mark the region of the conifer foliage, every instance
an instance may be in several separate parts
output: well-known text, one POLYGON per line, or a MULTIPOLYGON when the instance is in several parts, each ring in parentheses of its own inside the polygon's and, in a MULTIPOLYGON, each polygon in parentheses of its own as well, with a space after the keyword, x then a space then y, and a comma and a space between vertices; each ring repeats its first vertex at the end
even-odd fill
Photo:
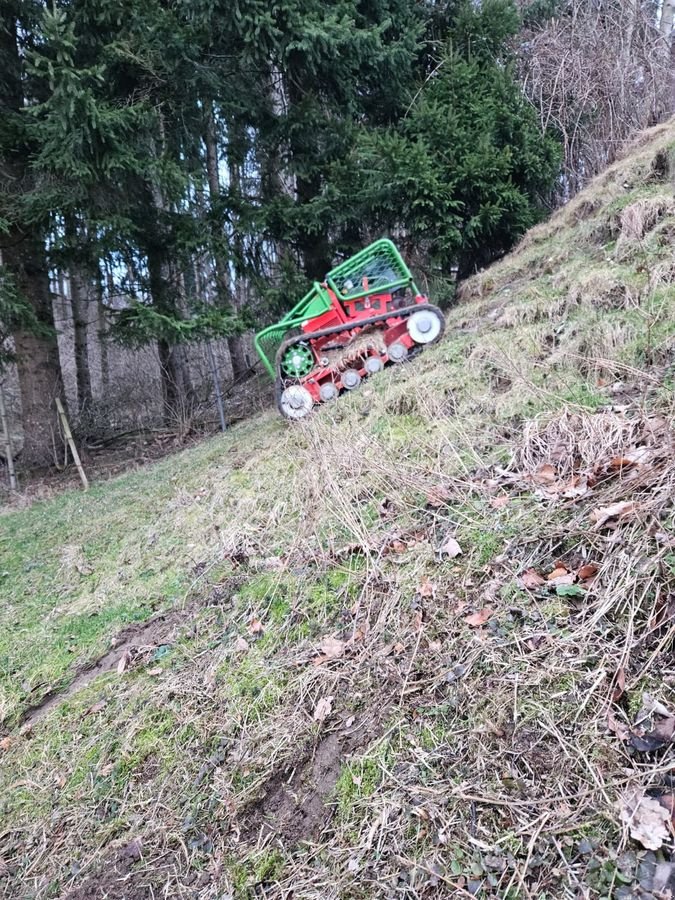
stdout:
MULTIPOLYGON (((179 352, 185 343, 227 336, 235 374, 246 368, 240 332, 292 305, 308 279, 318 278, 341 256, 375 237, 390 233, 427 267, 447 277, 454 268, 464 275, 503 253, 542 214, 557 171, 557 149, 521 96, 509 47, 520 22, 511 0, 457 1, 426 5, 412 0, 274 0, 60 0, 47 6, 33 0, 13 0, 3 5, 0 51, 0 178, 0 300, 1 334, 12 332, 20 374, 27 460, 36 462, 50 455, 53 396, 60 382, 50 298, 50 279, 67 272, 77 331, 77 304, 97 303, 113 316, 113 336, 132 345, 156 345, 162 364, 166 415, 189 388, 179 352)), ((91 399, 85 345, 77 352, 79 416, 91 399)))

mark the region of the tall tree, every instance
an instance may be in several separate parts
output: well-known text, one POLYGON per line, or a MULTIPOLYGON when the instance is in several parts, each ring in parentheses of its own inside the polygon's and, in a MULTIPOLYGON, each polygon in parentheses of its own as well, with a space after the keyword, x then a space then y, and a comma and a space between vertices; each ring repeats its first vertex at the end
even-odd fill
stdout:
POLYGON ((2 264, 9 277, 6 281, 0 280, 0 291, 11 285, 27 308, 25 320, 33 320, 37 328, 19 327, 13 335, 19 375, 24 435, 23 460, 29 464, 44 464, 52 459, 57 420, 54 401, 61 391, 60 370, 45 245, 45 221, 40 217, 34 218, 26 201, 37 188, 30 164, 33 149, 24 124, 26 104, 34 102, 35 97, 29 94, 33 86, 27 76, 24 63, 35 33, 35 26, 41 12, 40 4, 14 0, 4 4, 0 28, 0 114, 3 124, 0 134, 0 177, 3 187, 0 211, 0 251, 2 264))

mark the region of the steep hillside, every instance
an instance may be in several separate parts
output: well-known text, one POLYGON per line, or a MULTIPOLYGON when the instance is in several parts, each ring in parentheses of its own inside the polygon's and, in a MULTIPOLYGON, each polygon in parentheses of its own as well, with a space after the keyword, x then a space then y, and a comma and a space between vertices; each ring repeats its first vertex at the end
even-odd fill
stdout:
POLYGON ((442 344, 292 428, 271 413, 148 469, 2 517, 0 572, 0 891, 10 898, 160 898, 627 897, 642 889, 658 897, 675 881, 671 864, 675 709, 675 561, 673 352, 675 347, 675 123, 656 128, 564 210, 530 233, 512 255, 465 285, 442 344))

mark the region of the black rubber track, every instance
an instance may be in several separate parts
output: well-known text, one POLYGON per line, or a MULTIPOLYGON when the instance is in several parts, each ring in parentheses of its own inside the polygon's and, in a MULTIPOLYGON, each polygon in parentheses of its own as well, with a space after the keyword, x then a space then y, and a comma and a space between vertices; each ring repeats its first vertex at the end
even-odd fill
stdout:
POLYGON ((295 344, 332 334, 353 330, 355 328, 363 329, 369 325, 397 317, 408 318, 415 312, 422 310, 431 310, 436 314, 441 323, 441 328, 436 338, 427 344, 420 345, 417 349, 421 350, 436 343, 442 338, 445 328, 445 317, 439 308, 431 304, 414 304, 414 305, 391 311, 365 319, 355 320, 353 324, 347 323, 314 332, 304 333, 291 337, 282 343, 277 352, 275 362, 277 375, 275 381, 275 397, 278 410, 286 418, 281 405, 281 396, 284 389, 292 384, 301 383, 301 379, 283 378, 280 366, 281 360, 287 349, 295 344))

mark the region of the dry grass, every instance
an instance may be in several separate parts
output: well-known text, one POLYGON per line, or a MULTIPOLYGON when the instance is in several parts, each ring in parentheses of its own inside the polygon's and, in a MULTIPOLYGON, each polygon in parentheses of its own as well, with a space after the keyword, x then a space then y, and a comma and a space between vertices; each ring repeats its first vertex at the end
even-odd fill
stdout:
MULTIPOLYGON (((13 898, 81 900, 170 898, 447 898, 607 898, 653 889, 648 856, 629 836, 620 817, 621 798, 634 787, 667 791, 674 745, 646 754, 629 743, 645 693, 672 710, 675 572, 675 407, 667 355, 672 340, 671 253, 644 234, 623 266, 611 262, 615 246, 588 242, 589 228, 622 214, 615 204, 627 179, 653 179, 651 161, 673 138, 671 124, 528 239, 514 255, 466 285, 467 304, 450 311, 446 341, 291 429, 268 416, 125 485, 54 506, 53 561, 33 583, 28 568, 39 551, 29 540, 31 518, 13 520, 19 538, 11 573, 26 595, 53 598, 5 644, 15 680, 40 681, 23 648, 40 642, 46 656, 78 626, 85 637, 109 604, 128 594, 143 608, 166 589, 157 572, 179 565, 188 573, 173 612, 176 628, 156 646, 134 648, 127 670, 103 675, 53 709, 27 733, 14 726, 0 750, 0 891, 13 898), (98 559, 72 533, 84 519, 97 538, 98 559), (139 519, 140 490, 152 520, 139 519)), ((7 716, 25 709, 26 698, 17 687, 7 716)))

